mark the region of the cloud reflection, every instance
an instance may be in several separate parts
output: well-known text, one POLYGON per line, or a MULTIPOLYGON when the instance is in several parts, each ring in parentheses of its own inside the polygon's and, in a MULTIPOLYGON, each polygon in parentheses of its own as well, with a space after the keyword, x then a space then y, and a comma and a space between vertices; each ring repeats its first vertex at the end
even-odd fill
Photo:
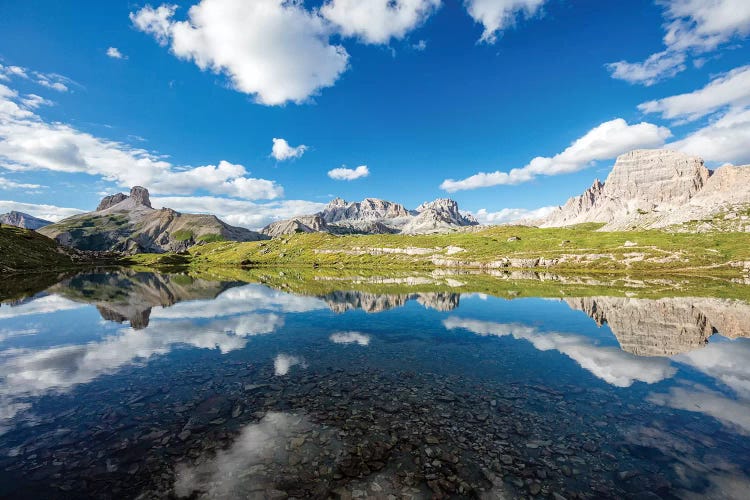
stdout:
POLYGON ((672 376, 677 371, 666 358, 643 358, 623 351, 616 347, 597 346, 591 338, 579 335, 565 334, 555 332, 543 333, 536 328, 519 324, 504 324, 449 316, 443 323, 447 329, 464 329, 481 336, 508 336, 529 341, 539 351, 555 350, 574 360, 583 368, 609 384, 619 387, 629 387, 636 381, 655 383, 672 376))
POLYGON ((332 342, 339 344, 348 344, 355 343, 361 346, 368 346, 370 342, 370 336, 357 332, 342 332, 338 333, 334 333, 329 337, 332 342))

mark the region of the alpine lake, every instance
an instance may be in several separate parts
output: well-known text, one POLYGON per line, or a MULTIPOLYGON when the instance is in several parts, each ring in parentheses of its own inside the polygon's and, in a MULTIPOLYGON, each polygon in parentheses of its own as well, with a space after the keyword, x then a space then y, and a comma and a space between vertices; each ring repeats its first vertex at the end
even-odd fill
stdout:
POLYGON ((272 498, 406 498, 533 498, 746 499, 750 497, 750 306, 746 284, 693 284, 675 281, 618 278, 614 285, 599 278, 510 273, 485 276, 440 273, 384 276, 343 273, 299 276, 294 270, 260 269, 239 276, 231 273, 141 272, 130 269, 19 279, 4 285, 0 317, 0 497, 38 499, 77 498, 272 498))

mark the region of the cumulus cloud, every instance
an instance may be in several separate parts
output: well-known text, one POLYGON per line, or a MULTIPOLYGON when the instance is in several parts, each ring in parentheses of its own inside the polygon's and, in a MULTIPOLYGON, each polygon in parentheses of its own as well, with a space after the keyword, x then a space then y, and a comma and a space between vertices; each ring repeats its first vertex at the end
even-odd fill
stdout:
POLYGON ((370 173, 368 168, 365 164, 352 169, 343 167, 330 170, 327 174, 331 179, 338 180, 344 180, 349 181, 365 177, 367 177, 370 173))
POLYGON ((510 223, 522 220, 531 220, 545 217, 558 207, 552 206, 546 206, 535 209, 511 208, 505 208, 495 212, 489 212, 483 208, 472 214, 481 224, 503 224, 510 223))
POLYGON ((447 179, 440 185, 441 189, 451 192, 501 185, 512 185, 530 181, 541 175, 549 176, 575 172, 586 168, 596 161, 607 160, 634 149, 660 147, 670 135, 669 129, 645 122, 630 125, 624 120, 620 118, 600 124, 578 139, 562 152, 552 157, 536 157, 524 167, 512 169, 508 172, 497 171, 489 173, 478 173, 462 180, 447 179))
POLYGON ((593 340, 584 336, 551 332, 542 333, 537 328, 519 324, 503 324, 464 318, 450 317, 442 322, 447 329, 464 329, 482 336, 511 336, 517 339, 527 340, 539 351, 556 350, 572 359, 595 376, 616 387, 629 387, 636 381, 652 384, 673 376, 676 371, 667 358, 643 358, 623 351, 618 347, 608 347, 596 345, 593 340))
POLYGON ((484 28, 480 41, 491 44, 495 43, 500 32, 515 25, 519 17, 530 18, 538 14, 546 0, 464 0, 467 11, 474 21, 481 24, 484 28))
POLYGON ((118 48, 114 47, 109 47, 106 52, 106 55, 111 58, 118 59, 126 59, 127 57, 122 54, 118 48))
POLYGON ((223 220, 233 225, 254 229, 259 229, 275 221, 286 219, 296 216, 319 212, 325 207, 324 203, 301 200, 282 200, 263 203, 256 203, 249 201, 207 196, 187 196, 165 197, 151 197, 152 205, 157 208, 168 207, 182 212, 215 214, 223 220))
POLYGON ((129 15, 135 28, 152 35, 162 45, 169 45, 172 53, 179 58, 194 62, 200 69, 226 75, 236 90, 254 96, 259 104, 278 105, 288 102, 302 102, 326 87, 332 86, 348 66, 349 55, 342 46, 329 43, 334 28, 315 11, 306 10, 302 2, 279 0, 203 0, 189 9, 187 20, 179 21, 174 19, 177 7, 173 5, 147 6, 129 15))
POLYGON ((248 177, 248 171, 242 166, 221 160, 218 164, 195 167, 174 165, 154 153, 119 142, 97 137, 66 124, 57 122, 47 122, 32 112, 15 91, 0 84, 0 159, 5 169, 22 171, 35 170, 46 170, 70 173, 83 173, 102 177, 123 187, 138 185, 146 186, 156 194, 191 194, 198 190, 247 199, 272 199, 283 195, 283 188, 270 180, 248 177))
POLYGON ((286 140, 282 138, 273 138, 273 143, 271 156, 277 160, 282 161, 299 158, 303 155, 308 148, 309 147, 303 144, 295 147, 290 146, 286 140))
POLYGON ((692 132, 682 139, 668 144, 667 147, 699 156, 708 161, 721 162, 736 164, 750 164, 750 150, 748 146, 750 142, 750 108, 740 110, 733 110, 706 125, 692 132))
POLYGON ((643 62, 630 63, 623 61, 607 64, 613 78, 621 79, 633 83, 651 85, 666 78, 672 77, 686 68, 685 61, 688 54, 700 55, 713 51, 731 40, 742 38, 750 34, 750 3, 745 0, 664 0, 657 2, 664 6, 665 30, 663 41, 666 49, 650 56, 643 62))
POLYGON ((708 84, 702 88, 691 92, 639 104, 638 109, 645 113, 659 113, 663 118, 672 120, 677 119, 688 121, 693 121, 726 107, 738 107, 750 105, 750 65, 736 68, 715 78, 708 84))
POLYGON ((441 4, 441 0, 331 0, 320 8, 320 14, 333 24, 342 35, 361 39, 364 43, 377 44, 388 43, 391 38, 401 39, 409 32, 424 22, 441 4))
POLYGON ((71 216, 79 214, 84 212, 84 210, 73 208, 60 207, 52 205, 27 203, 7 200, 0 200, 0 213, 6 213, 12 211, 17 211, 26 213, 39 218, 55 222, 71 216))

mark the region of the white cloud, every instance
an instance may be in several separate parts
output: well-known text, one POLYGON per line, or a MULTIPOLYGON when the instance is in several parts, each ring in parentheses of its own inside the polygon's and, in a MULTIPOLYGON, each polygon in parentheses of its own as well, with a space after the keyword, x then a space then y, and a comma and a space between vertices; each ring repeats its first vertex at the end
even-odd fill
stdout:
POLYGON ((36 81, 39 85, 61 92, 67 92, 72 81, 64 76, 52 73, 50 74, 46 74, 38 72, 34 72, 34 76, 36 77, 36 81))
POLYGON ((651 55, 645 61, 641 62, 631 63, 623 60, 605 65, 610 71, 612 77, 632 83, 639 83, 646 86, 650 86, 664 79, 673 77, 686 68, 685 62, 686 58, 685 54, 666 51, 662 51, 651 55))
POLYGON ((5 66, 0 63, 0 79, 7 80, 11 77, 18 77, 26 79, 30 78, 29 77, 26 68, 21 67, 17 66, 5 66))
MULTIPOLYGON (((621 61, 607 65, 611 72, 613 78, 622 79, 632 83, 651 85, 659 81, 673 76, 686 68, 685 61, 689 53, 700 55, 716 50, 722 45, 736 38, 742 38, 750 34, 750 3, 746 0, 662 0, 657 2, 664 6, 665 30, 663 41, 666 49, 650 56, 643 63, 631 63, 621 61)), ((700 66, 704 58, 699 58, 700 66)))
POLYGON ((12 211, 17 211, 26 213, 39 218, 55 222, 74 215, 85 212, 79 209, 59 207, 52 205, 27 203, 5 200, 0 200, 0 213, 6 213, 12 211))
POLYGON ((35 109, 40 107, 44 105, 49 106, 55 103, 36 94, 27 94, 20 101, 23 106, 28 109, 35 109))
POLYGON ((0 63, 0 80, 6 81, 13 77, 25 79, 32 79, 37 83, 42 86, 62 92, 69 91, 69 86, 78 84, 68 77, 54 73, 45 73, 18 66, 5 66, 0 63))
POLYGON ((147 6, 129 16, 137 29, 153 35, 160 44, 167 45, 178 58, 193 61, 200 69, 225 74, 236 90, 255 96, 258 102, 267 105, 279 105, 290 101, 298 103, 303 102, 323 88, 332 86, 348 66, 349 55, 342 46, 330 44, 333 27, 315 11, 307 11, 301 2, 280 0, 202 0, 188 10, 188 21, 177 21, 173 19, 177 6, 163 5, 155 9, 147 6))
POLYGON ((489 212, 483 208, 472 214, 482 224, 504 224, 514 222, 521 220, 530 220, 544 217, 549 214, 557 208, 556 206, 547 206, 534 209, 512 208, 505 208, 495 212, 489 212))
POLYGON ((418 42, 412 45, 412 48, 417 51, 422 51, 426 50, 427 46, 427 42, 424 40, 419 40, 418 42))
POLYGON ((630 387, 636 380, 651 384, 673 376, 676 371, 665 358, 643 358, 623 351, 618 347, 597 346, 591 339, 584 336, 551 332, 542 333, 534 327, 518 324, 504 324, 454 317, 450 317, 442 322, 446 329, 464 329, 483 336, 508 336, 529 341, 539 351, 556 350, 574 360, 584 369, 608 383, 617 387, 630 387))
POLYGON ((370 342, 370 336, 357 332, 338 332, 340 333, 335 333, 330 336, 330 340, 335 343, 340 344, 346 344, 355 343, 361 346, 368 346, 370 342))
POLYGON ((384 44, 389 42, 391 38, 401 39, 409 32, 424 22, 441 4, 441 0, 331 0, 321 7, 320 11, 321 15, 334 24, 342 35, 352 37, 357 37, 366 43, 375 44, 384 44))
POLYGON ((368 168, 366 165, 362 165, 354 169, 345 168, 343 167, 330 170, 327 174, 331 179, 338 180, 344 180, 349 181, 365 177, 367 177, 370 173, 368 168))
POLYGON ((106 55, 111 58, 120 59, 127 59, 127 57, 122 54, 118 48, 114 47, 109 47, 106 52, 106 55))
POLYGON ((578 139, 562 152, 552 157, 535 157, 526 166, 505 172, 479 173, 461 180, 446 179, 439 187, 449 192, 499 185, 512 185, 530 181, 541 175, 549 176, 575 172, 586 168, 596 161, 607 160, 634 149, 660 147, 671 134, 667 128, 644 122, 630 125, 624 120, 620 118, 600 124, 578 139))
POLYGON ((83 173, 102 177, 123 187, 143 185, 157 194, 190 194, 198 190, 247 199, 272 199, 283 195, 283 188, 273 181, 249 177, 245 167, 221 160, 219 164, 196 167, 173 165, 154 153, 119 142, 97 137, 60 122, 49 123, 15 101, 19 100, 18 93, 0 84, 0 159, 4 168, 11 170, 46 170, 71 173, 83 173))
POLYGON ((309 147, 303 144, 295 147, 290 146, 286 140, 282 138, 273 138, 273 143, 271 156, 277 160, 282 161, 299 158, 303 155, 308 148, 309 147))
POLYGON ((639 105, 638 109, 645 113, 659 113, 664 119, 681 119, 687 121, 693 121, 728 106, 736 107, 750 105, 750 66, 742 66, 718 76, 701 89, 692 92, 646 102, 639 105))
POLYGON ((474 21, 483 25, 484 31, 479 41, 492 44, 496 42, 498 33, 514 25, 521 14, 526 18, 531 18, 537 14, 546 0, 464 0, 467 11, 474 21))
POLYGON ((690 154, 699 156, 708 161, 725 162, 736 164, 750 164, 750 125, 750 109, 731 110, 722 117, 691 133, 684 138, 666 145, 671 149, 675 149, 690 154))
POLYGON ((712 50, 736 37, 744 37, 750 34, 750 3, 745 0, 666 0, 662 3, 666 5, 665 16, 668 21, 664 38, 665 45, 674 50, 697 49, 701 51, 712 50))
POLYGON ((0 189, 6 190, 9 189, 38 189, 44 187, 38 184, 20 183, 13 181, 3 177, 0 177, 0 189))
POLYGON ((214 214, 230 224, 245 227, 249 229, 259 229, 274 221, 286 219, 296 216, 319 212, 325 207, 324 203, 301 200, 284 200, 262 203, 207 196, 187 197, 152 197, 151 200, 154 207, 168 207, 182 212, 214 214))

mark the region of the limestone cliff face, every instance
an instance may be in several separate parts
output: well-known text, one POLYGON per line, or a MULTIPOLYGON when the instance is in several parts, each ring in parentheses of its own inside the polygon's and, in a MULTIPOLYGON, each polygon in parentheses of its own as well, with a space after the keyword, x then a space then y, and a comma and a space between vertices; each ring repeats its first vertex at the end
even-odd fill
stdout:
POLYGON ((448 199, 440 199, 421 205, 416 211, 407 210, 403 205, 375 198, 367 198, 360 202, 348 202, 340 198, 334 198, 321 212, 311 215, 295 217, 287 220, 275 222, 263 228, 262 233, 271 236, 277 236, 299 232, 328 232, 336 234, 377 234, 400 233, 418 234, 449 231, 461 227, 479 224, 472 216, 461 213, 455 201, 448 199), (322 219, 314 224, 307 223, 317 217, 322 219))
POLYGON ((157 210, 152 207, 148 190, 140 186, 132 187, 129 197, 121 193, 105 197, 99 204, 96 211, 74 216, 43 228, 42 234, 54 239, 64 246, 87 250, 108 250, 133 254, 144 252, 160 253, 170 251, 179 252, 203 241, 221 239, 235 241, 253 241, 269 237, 247 229, 228 225, 213 215, 201 214, 183 214, 168 208, 157 210))
POLYGON ((360 202, 347 202, 340 198, 334 198, 320 214, 326 223, 332 223, 344 221, 371 221, 383 219, 391 219, 401 217, 407 217, 411 214, 400 204, 374 198, 366 198, 360 202))
POLYGON ((704 347, 710 336, 717 332, 728 337, 750 337, 750 304, 735 300, 700 298, 667 298, 655 300, 618 297, 589 297, 566 299, 567 304, 574 309, 583 311, 601 326, 606 323, 615 335, 623 350, 641 356, 670 356, 704 347))
POLYGON ((604 230, 623 230, 635 228, 659 228, 705 218, 738 205, 750 205, 750 167, 721 167, 713 173, 705 167, 701 158, 669 150, 636 150, 618 157, 613 169, 603 184, 597 181, 584 194, 572 198, 564 205, 538 223, 543 227, 556 227, 589 222, 605 222, 604 230))

